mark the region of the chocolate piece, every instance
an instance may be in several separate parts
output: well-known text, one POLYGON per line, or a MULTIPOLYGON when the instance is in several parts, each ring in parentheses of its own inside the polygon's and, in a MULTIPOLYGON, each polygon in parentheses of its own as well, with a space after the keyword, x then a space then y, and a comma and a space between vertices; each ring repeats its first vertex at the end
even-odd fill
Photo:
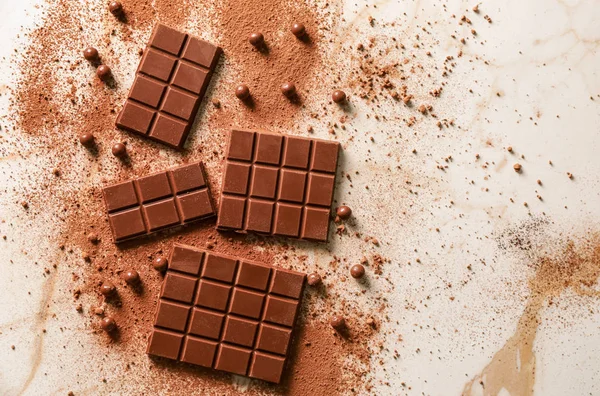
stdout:
POLYGON ((230 137, 222 187, 221 202, 217 226, 220 230, 233 230, 291 237, 319 241, 327 241, 330 221, 330 208, 333 196, 339 148, 339 143, 328 141, 242 130, 232 130, 230 137))
POLYGON ((306 33, 306 31, 305 26, 301 23, 294 23, 291 28, 291 32, 298 38, 302 38, 306 33))
POLYGON ((336 103, 341 103, 345 101, 346 99, 346 93, 340 90, 335 90, 332 94, 332 100, 336 103))
POLYGON ((352 215, 352 211, 350 207, 346 206, 339 206, 336 211, 336 215, 341 219, 345 220, 348 219, 352 215))
POLYGON ((105 282, 101 285, 100 292, 105 296, 109 296, 115 293, 116 292, 116 288, 115 285, 110 282, 105 282))
POLYGON ((335 315, 331 318, 330 323, 330 324, 337 332, 341 331, 345 329, 346 325, 344 317, 343 317, 339 315, 335 315))
POLYGON ((249 37, 249 41, 254 47, 259 48, 263 46, 264 44, 264 37, 262 33, 251 33, 249 37))
POLYGON ((356 279, 359 279, 363 277, 365 273, 365 269, 363 265, 359 264, 356 264, 352 266, 350 270, 351 276, 356 279))
POLYGON ((123 278, 127 284, 132 285, 138 284, 140 280, 140 276, 138 272, 136 270, 132 269, 127 271, 123 273, 123 278))
POLYGON ((102 189, 110 224, 115 242, 119 242, 132 238, 152 233, 163 229, 186 224, 211 217, 215 215, 210 192, 205 181, 204 170, 202 163, 195 163, 116 184, 102 189))
POLYGON ((142 135, 180 150, 184 145, 221 53, 221 49, 207 42, 180 32, 159 23, 155 29, 138 68, 136 77, 123 108, 116 120, 117 127, 142 135))
POLYGON ((242 84, 236 87, 236 89, 235 94, 237 98, 243 101, 248 99, 250 96, 250 91, 248 86, 244 84, 242 84))
POLYGON ((110 79, 112 73, 110 68, 106 65, 99 65, 96 71, 96 73, 99 79, 103 81, 106 81, 110 79))
POLYGON ((81 135, 79 139, 80 143, 85 147, 90 148, 94 146, 95 144, 95 140, 94 136, 90 133, 85 132, 81 135))
POLYGON ((91 47, 87 47, 83 52, 84 58, 89 61, 97 61, 99 57, 99 53, 98 52, 95 48, 91 47))
POLYGON ((123 7, 121 3, 117 1, 111 1, 109 4, 109 10, 113 15, 117 16, 121 15, 123 11, 123 7))
POLYGON ((117 143, 113 145, 111 150, 113 155, 118 158, 122 158, 126 157, 127 153, 127 151, 126 146, 122 143, 117 143))
POLYGON ((307 283, 311 286, 317 286, 321 284, 322 283, 322 279, 320 275, 319 274, 315 272, 308 275, 307 279, 307 283))
POLYGON ((110 332, 116 329, 116 324, 115 320, 112 317, 108 316, 106 317, 105 317, 100 321, 100 325, 104 331, 109 332, 110 332))
POLYGON ((296 88, 294 84, 290 82, 286 82, 281 86, 281 90, 284 95, 289 98, 293 98, 296 94, 296 88))
POLYGON ((164 281, 156 314, 154 328, 150 336, 147 353, 276 383, 280 382, 287 357, 293 329, 298 316, 305 280, 305 274, 276 268, 183 245, 175 244, 169 260, 171 264, 164 281))
POLYGON ((167 270, 168 266, 168 261, 166 258, 160 257, 153 262, 153 268, 158 271, 161 272, 163 272, 167 270))

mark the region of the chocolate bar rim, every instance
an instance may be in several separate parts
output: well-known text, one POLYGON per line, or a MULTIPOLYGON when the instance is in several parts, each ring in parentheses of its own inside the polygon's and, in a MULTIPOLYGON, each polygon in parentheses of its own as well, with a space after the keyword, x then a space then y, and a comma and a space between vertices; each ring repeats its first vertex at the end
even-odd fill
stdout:
MULTIPOLYGON (((286 355, 259 350, 254 346, 259 335, 258 327, 254 336, 253 347, 245 347, 223 340, 221 335, 217 341, 200 336, 193 337, 214 342, 219 346, 223 344, 237 348, 243 348, 253 353, 258 352, 279 357, 284 359, 282 375, 288 370, 291 360, 292 346, 298 335, 297 325, 300 320, 300 314, 307 283, 307 278, 306 274, 296 271, 278 267, 256 261, 234 256, 175 242, 172 246, 168 256, 168 266, 167 270, 187 277, 192 276, 188 273, 175 269, 169 268, 174 252, 177 247, 203 253, 202 264, 204 264, 209 254, 236 261, 236 272, 242 262, 270 268, 267 284, 269 290, 273 281, 275 270, 294 273, 303 276, 301 290, 297 299, 274 292, 266 291, 264 296, 271 295, 278 297, 298 301, 294 314, 294 321, 289 327, 291 334, 286 346, 286 355)), ((161 297, 165 284, 164 277, 156 299, 157 303, 151 329, 147 339, 146 354, 155 359, 165 359, 169 361, 186 363, 181 360, 183 346, 179 349, 177 358, 173 359, 151 354, 149 351, 151 344, 150 342, 155 329, 174 334, 188 336, 188 332, 180 332, 156 324, 159 313, 158 306, 162 299, 175 304, 181 304, 181 302, 167 297, 161 297)), ((246 317, 212 308, 202 307, 202 309, 215 313, 225 314, 224 320, 228 316, 249 320, 246 317)), ((235 285, 235 279, 232 283, 211 279, 211 281, 223 285, 228 284, 244 291, 255 292, 257 291, 247 286, 235 285)), ((230 374, 233 373, 218 369, 214 367, 218 355, 216 351, 211 366, 204 368, 230 374)), ((200 281, 202 277, 203 267, 198 273, 193 295, 197 294, 200 281)), ((249 361, 247 368, 247 372, 243 377, 258 379, 249 376, 249 371, 252 365, 249 361)), ((254 319, 259 325, 263 323, 272 324, 261 319, 254 319)), ((189 327, 190 316, 186 322, 186 328, 189 327)), ((189 309, 196 307, 193 301, 189 309)), ((263 379, 258 380, 274 383, 263 379)), ((274 324, 280 327, 286 326, 274 324)))
MULTIPOLYGON (((103 200, 105 207, 105 212, 108 219, 111 214, 129 210, 133 208, 140 207, 165 200, 165 197, 151 199, 142 204, 140 197, 141 195, 137 181, 142 178, 151 177, 165 173, 167 177, 171 191, 174 191, 173 187, 174 183, 171 172, 189 166, 198 165, 201 170, 205 185, 205 187, 197 190, 207 190, 208 200, 212 210, 211 214, 205 215, 188 222, 184 222, 173 226, 168 226, 155 230, 117 240, 112 226, 109 224, 111 231, 113 243, 118 244, 145 237, 169 230, 173 230, 187 226, 194 223, 217 217, 218 212, 216 208, 204 165, 202 161, 179 165, 178 166, 159 171, 146 175, 138 176, 102 187, 103 200), (137 200, 136 204, 125 206, 118 209, 108 210, 106 194, 106 189, 129 182, 132 182, 137 200)), ((184 195, 194 191, 194 189, 182 191, 179 195, 184 195)), ((172 194, 173 198, 179 194, 172 194)))
MULTIPOLYGON (((340 143, 336 141, 293 135, 283 134, 261 129, 251 129, 234 127, 229 130, 229 136, 224 163, 224 166, 221 185, 221 191, 223 188, 226 174, 225 169, 228 163, 239 164, 246 164, 255 165, 256 163, 254 158, 248 161, 227 158, 230 149, 231 141, 231 135, 232 131, 249 132, 267 134, 289 138, 300 139, 311 142, 311 149, 314 142, 320 142, 333 143, 338 145, 338 156, 336 159, 336 170, 333 172, 313 171, 313 173, 321 175, 332 175, 334 178, 334 189, 331 202, 328 207, 331 216, 332 206, 335 196, 335 192, 341 147, 340 143)), ((248 234, 252 234, 303 241, 307 241, 321 243, 329 243, 329 235, 331 228, 331 217, 327 223, 327 240, 279 235, 269 232, 264 232, 234 228, 219 225, 218 222, 222 205, 219 205, 217 213, 217 230, 225 232, 232 232, 243 235, 248 234)), ((225 193, 222 191, 218 201, 221 202, 223 196, 243 197, 247 200, 251 198, 249 193, 245 194, 225 193)), ((306 207, 315 207, 325 209, 325 206, 313 205, 307 205, 303 201, 301 214, 300 227, 302 227, 302 221, 306 207)), ((272 200, 261 198, 253 198, 261 202, 277 203, 281 201, 277 197, 272 200)), ((280 169, 288 169, 281 165, 275 166, 267 164, 260 164, 270 167, 280 169)), ((308 182, 306 182, 304 187, 303 198, 307 196, 308 182)), ((254 155, 256 141, 256 137, 253 142, 252 150, 254 155)), ((281 145, 281 154, 283 154, 284 144, 281 145)), ((284 200, 283 203, 291 203, 284 200)), ((297 168, 290 168, 289 169, 294 170, 297 168)), ((278 179, 277 184, 281 183, 278 179)))
MULTIPOLYGON (((215 69, 218 64, 223 51, 221 47, 208 42, 190 34, 171 27, 162 23, 158 23, 153 30, 151 35, 145 47, 136 70, 133 82, 128 92, 124 103, 115 120, 115 126, 119 129, 123 130, 138 136, 142 136, 156 142, 178 150, 183 150, 192 128, 196 122, 197 114, 205 98, 206 91, 210 85, 215 69), (201 68, 207 72, 206 82, 199 94, 190 91, 180 86, 176 87, 187 93, 191 93, 198 98, 192 111, 192 122, 188 122, 182 136, 180 145, 175 145, 147 134, 141 133, 121 124, 120 120, 126 105, 130 101, 135 105, 145 109, 150 110, 154 113, 149 125, 154 125, 160 111, 149 106, 131 97, 137 76, 141 76, 152 79, 154 81, 158 79, 140 71, 144 60, 150 49, 157 51, 171 59, 177 59, 179 63, 183 61, 181 58, 161 49, 154 47, 151 44, 161 25, 186 35, 185 41, 183 43, 180 52, 184 49, 189 40, 193 38, 203 41, 215 47, 216 49, 214 60, 210 68, 187 59, 183 60, 184 64, 187 62, 201 68)), ((173 68, 168 82, 159 82, 167 87, 171 86, 171 80, 175 73, 175 68, 173 68)), ((163 114, 164 117, 181 121, 181 118, 169 114, 167 115, 163 114)), ((161 97, 161 103, 167 94, 166 91, 161 97)))

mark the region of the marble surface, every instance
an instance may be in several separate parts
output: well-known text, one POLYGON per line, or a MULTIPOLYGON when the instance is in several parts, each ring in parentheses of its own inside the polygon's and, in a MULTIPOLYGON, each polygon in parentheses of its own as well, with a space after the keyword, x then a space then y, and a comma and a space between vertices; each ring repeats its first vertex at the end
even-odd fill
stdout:
MULTIPOLYGON (((600 0, 576 0, 483 1, 478 16, 470 11, 477 3, 461 0, 349 1, 344 5, 343 26, 351 40, 358 42, 374 35, 403 37, 408 45, 417 34, 434 49, 430 62, 438 62, 461 47, 451 36, 470 36, 472 27, 478 35, 462 48, 463 54, 434 109, 459 125, 436 134, 422 132, 424 125, 409 129, 396 118, 395 108, 384 109, 389 120, 380 122, 362 116, 360 102, 350 124, 369 133, 379 145, 360 138, 344 153, 344 167, 362 170, 353 180, 355 185, 370 185, 364 194, 353 194, 349 205, 360 209, 362 231, 383 241, 380 253, 392 259, 394 269, 388 275, 396 286, 389 294, 393 331, 383 340, 387 349, 398 351, 399 359, 386 354, 370 374, 390 383, 377 385, 372 394, 506 394, 567 395, 600 394, 600 300, 593 294, 583 296, 567 288, 550 305, 531 298, 527 281, 536 275, 535 270, 523 264, 524 254, 499 249, 498 238, 504 231, 543 217, 544 234, 536 236, 534 249, 542 251, 561 240, 600 230, 600 132, 600 0), (391 153, 403 166, 393 170, 383 160, 364 167, 362 159, 370 149, 373 157, 382 158, 391 153), (389 137, 394 129, 406 136, 399 146, 389 137), (459 17, 468 12, 474 27, 457 24, 459 17), (481 372, 491 388, 483 389, 477 381, 481 372), (399 21, 393 28, 379 28, 384 21, 399 21), (511 167, 517 161, 524 166, 520 176, 511 167), (413 183, 413 193, 403 182, 409 177, 413 183), (533 320, 523 313, 535 309, 533 320), (492 17, 492 23, 485 22, 484 15, 492 17), (371 28, 369 15, 377 21, 371 28), (444 172, 437 165, 449 165, 444 172)), ((87 360, 92 337, 81 324, 62 325, 76 319, 69 294, 55 276, 41 276, 38 269, 52 264, 45 253, 51 229, 41 229, 30 235, 18 234, 29 220, 14 215, 19 202, 15 195, 0 195, 0 233, 14 235, 15 243, 0 243, 0 394, 66 394, 65 384, 78 373, 78 393, 104 394, 97 375, 87 360), (82 347, 72 354, 57 353, 57 347, 70 337, 82 347)), ((40 13, 32 0, 18 2, 0 1, 0 11, 4 16, 0 32, 0 108, 7 109, 13 77, 8 60, 23 41, 20 27, 34 24, 40 13)), ((5 188, 18 191, 21 180, 16 176, 31 166, 20 157, 0 158, 0 178, 5 188)), ((362 254, 352 240, 334 241, 333 251, 362 254)))

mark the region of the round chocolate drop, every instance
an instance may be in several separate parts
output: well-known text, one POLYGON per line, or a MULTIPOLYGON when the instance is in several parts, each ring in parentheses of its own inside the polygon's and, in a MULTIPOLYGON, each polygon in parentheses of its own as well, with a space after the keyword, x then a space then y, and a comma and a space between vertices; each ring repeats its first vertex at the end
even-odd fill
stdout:
POLYGON ((341 103, 345 101, 346 99, 346 94, 341 90, 335 90, 332 94, 332 100, 336 103, 341 103))
POLYGON ((99 79, 103 81, 106 81, 110 79, 112 73, 110 68, 106 65, 101 65, 97 67, 96 73, 99 79))
POLYGON ((350 207, 344 205, 337 208, 336 213, 337 216, 341 219, 345 220, 347 219, 352 215, 352 211, 350 207))
POLYGON ((237 98, 241 100, 245 100, 249 98, 250 96, 250 91, 248 86, 244 84, 240 84, 236 89, 235 94, 237 98))
POLYGON ((342 330, 346 327, 345 318, 339 315, 335 315, 331 318, 330 323, 330 324, 336 331, 340 331, 342 330))
POLYGON ((255 47, 258 48, 264 45, 264 38, 263 34, 259 32, 254 32, 256 33, 251 33, 248 39, 251 44, 255 47))
POLYGON ((95 139, 93 135, 87 132, 80 135, 79 140, 81 144, 85 147, 89 148, 93 147, 95 143, 95 139))
POLYGON ((109 296, 115 293, 116 292, 116 288, 115 285, 110 282, 105 282, 101 285, 100 292, 105 296, 109 296))
POLYGON ((107 332, 111 332, 112 331, 116 328, 116 324, 115 320, 111 317, 110 316, 106 316, 101 320, 100 324, 103 330, 107 332))
POLYGON ((286 82, 281 86, 281 90, 284 95, 289 98, 295 97, 296 93, 296 88, 294 83, 290 82, 286 82))
POLYGON ((92 47, 87 47, 83 52, 84 58, 89 61, 94 61, 98 60, 99 56, 98 50, 92 47))
POLYGON ((125 271, 123 274, 123 278, 127 284, 132 285, 138 284, 140 280, 140 276, 139 273, 134 269, 130 269, 132 270, 125 271))
POLYGON ((352 266, 350 270, 351 276, 356 279, 358 279, 362 278, 365 274, 365 269, 363 265, 359 264, 356 264, 352 266))
POLYGON ((307 276, 307 283, 311 286, 316 286, 321 284, 322 283, 322 279, 320 275, 319 274, 315 272, 316 273, 312 273, 307 276))
POLYGON ((113 145, 112 150, 112 154, 117 157, 122 158, 126 156, 127 152, 126 146, 122 143, 117 143, 113 145))
POLYGON ((291 28, 291 32, 298 38, 299 38, 303 37, 306 33, 306 31, 305 26, 301 23, 294 23, 291 28))
POLYGON ((117 16, 123 13, 123 7, 121 3, 117 1, 111 1, 109 4, 109 10, 113 15, 117 16))
POLYGON ((160 272, 163 272, 167 270, 168 266, 168 261, 166 258, 160 257, 153 262, 153 265, 154 269, 160 272))

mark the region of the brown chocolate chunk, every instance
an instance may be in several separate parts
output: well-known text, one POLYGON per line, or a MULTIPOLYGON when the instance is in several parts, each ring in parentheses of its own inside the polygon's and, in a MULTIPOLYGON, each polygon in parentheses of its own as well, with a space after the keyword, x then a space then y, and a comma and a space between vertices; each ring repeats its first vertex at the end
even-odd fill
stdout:
POLYGON ((110 282, 105 282, 101 285, 100 292, 105 296, 109 296, 113 295, 116 291, 116 289, 115 285, 110 282))
POLYGON ((320 275, 319 274, 315 272, 308 275, 307 279, 307 283, 311 286, 317 286, 321 284, 322 283, 322 279, 320 275))
POLYGON ((116 124, 119 128, 142 135, 175 148, 182 149, 196 116, 197 112, 220 56, 222 50, 216 46, 163 25, 159 24, 154 31, 140 63, 135 80, 122 110, 117 118, 116 124))
POLYGON ((94 146, 95 144, 95 140, 94 136, 90 133, 87 132, 80 135, 79 140, 81 144, 85 147, 90 148, 94 146))
POLYGON ((221 202, 217 227, 223 230, 233 230, 291 237, 319 241, 327 241, 330 221, 330 208, 333 197, 339 147, 339 143, 313 139, 280 135, 264 132, 233 130, 230 136, 222 189, 221 202))
POLYGON ((286 82, 281 86, 281 90, 284 95, 289 98, 293 98, 296 94, 296 89, 295 84, 290 82, 286 82))
POLYGON ((171 264, 164 280, 153 328, 146 353, 276 383, 280 382, 287 357, 293 329, 298 315, 305 279, 304 274, 272 267, 177 244, 173 249, 169 260, 171 264))
POLYGON ((259 48, 263 46, 264 44, 264 38, 263 34, 259 32, 254 32, 256 33, 251 33, 249 37, 249 41, 254 47, 259 48))
POLYGON ((83 52, 84 58, 89 61, 96 61, 99 59, 99 55, 98 50, 92 47, 87 47, 83 52))
POLYGON ((340 90, 335 90, 332 94, 332 100, 336 103, 341 103, 345 101, 346 99, 346 95, 344 91, 340 90))
POLYGON ((127 156, 127 151, 126 147, 122 142, 121 144, 120 142, 113 145, 111 151, 114 156, 119 158, 123 158, 127 156))
POLYGON ((330 325, 337 331, 343 331, 346 326, 345 318, 339 315, 335 315, 331 318, 330 323, 330 325))
POLYGON ((186 224, 211 217, 215 215, 210 192, 205 180, 203 163, 195 163, 113 185, 103 189, 103 195, 115 243, 132 238, 152 233, 163 229, 186 224))
POLYGON ((235 92, 236 97, 242 101, 247 100, 250 96, 250 91, 248 86, 244 84, 240 84, 242 85, 237 86, 235 92))
POLYGON ((153 268, 158 271, 161 272, 163 272, 167 270, 168 266, 168 261, 167 259, 163 257, 158 257, 160 258, 155 259, 153 263, 153 268))
POLYGON ((126 271, 123 274, 123 278, 127 284, 131 285, 135 285, 139 283, 140 281, 140 276, 139 274, 136 270, 133 269, 126 271))
POLYGON ((291 28, 291 32, 298 38, 303 38, 301 37, 305 36, 306 32, 305 26, 301 23, 294 23, 291 28))
POLYGON ((116 322, 112 317, 108 316, 105 317, 100 320, 100 325, 103 330, 107 332, 110 332, 116 329, 116 322))
POLYGON ((113 15, 117 16, 121 15, 123 11, 123 7, 121 3, 117 1, 111 1, 109 4, 109 10, 113 15))
POLYGON ((356 279, 359 279, 363 277, 365 273, 365 269, 363 265, 359 264, 356 264, 352 266, 350 270, 351 276, 356 279))

